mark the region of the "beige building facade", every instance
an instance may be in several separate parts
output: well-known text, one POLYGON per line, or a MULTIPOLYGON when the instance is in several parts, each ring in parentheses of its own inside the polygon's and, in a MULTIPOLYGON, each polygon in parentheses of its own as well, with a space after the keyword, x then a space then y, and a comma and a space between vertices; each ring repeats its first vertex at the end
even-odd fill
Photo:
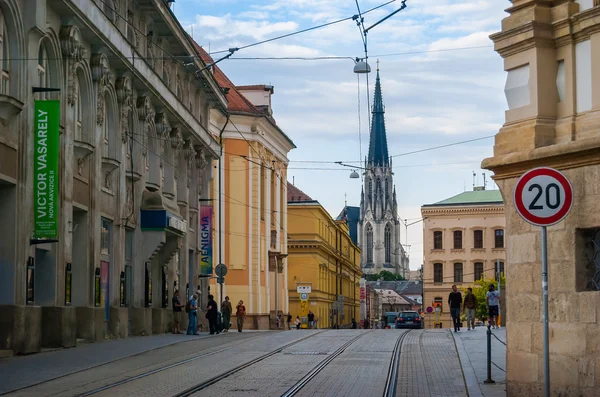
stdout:
MULTIPOLYGON (((504 204, 499 190, 478 190, 465 192, 434 204, 424 205, 421 209, 423 220, 423 237, 424 257, 423 284, 424 308, 441 303, 441 318, 442 328, 453 328, 448 301, 448 297, 453 285, 460 287, 467 287, 483 277, 487 279, 496 277, 499 268, 500 273, 504 272, 505 256, 505 242, 504 237, 505 223, 504 204)), ((433 328, 434 322, 428 318, 425 323, 426 328, 433 328)))
MULTIPOLYGON (((561 170, 570 180, 574 190, 574 203, 571 211, 564 221, 548 229, 550 365, 551 394, 565 396, 597 396, 600 385, 600 265, 598 253, 600 233, 600 24, 600 3, 596 0, 515 0, 507 11, 509 15, 502 22, 502 31, 492 36, 496 51, 502 56, 507 73, 506 94, 508 105, 505 124, 495 137, 494 157, 484 160, 482 166, 493 171, 495 180, 505 198, 512 197, 516 182, 522 173, 539 166, 548 166, 561 170)), ((519 217, 511 200, 507 200, 507 256, 510 266, 507 270, 507 390, 509 396, 541 395, 544 383, 541 262, 541 228, 532 226, 519 217)))

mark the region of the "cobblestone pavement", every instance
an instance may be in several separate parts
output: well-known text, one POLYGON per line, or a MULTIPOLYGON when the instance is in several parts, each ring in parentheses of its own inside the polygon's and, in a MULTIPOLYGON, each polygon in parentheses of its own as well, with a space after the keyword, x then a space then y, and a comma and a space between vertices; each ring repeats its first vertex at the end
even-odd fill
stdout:
POLYGON ((461 366, 457 353, 452 335, 448 330, 428 330, 424 331, 412 332, 407 335, 402 346, 400 364, 398 373, 397 396, 448 397, 459 397, 468 395, 466 389, 461 366))
MULTIPOLYGON (((251 361, 265 354, 279 349, 291 343, 295 344, 196 393, 195 396, 244 397, 259 397, 280 396, 339 348, 348 342, 353 342, 299 391, 297 396, 382 396, 394 346, 404 330, 308 330, 282 332, 229 334, 197 339, 146 352, 66 376, 32 387, 15 392, 10 396, 77 396, 92 390, 172 365, 172 367, 95 394, 93 396, 172 396, 251 361)), ((468 396, 453 337, 447 330, 413 330, 408 333, 402 346, 398 371, 397 396, 440 397, 457 397, 468 396)))

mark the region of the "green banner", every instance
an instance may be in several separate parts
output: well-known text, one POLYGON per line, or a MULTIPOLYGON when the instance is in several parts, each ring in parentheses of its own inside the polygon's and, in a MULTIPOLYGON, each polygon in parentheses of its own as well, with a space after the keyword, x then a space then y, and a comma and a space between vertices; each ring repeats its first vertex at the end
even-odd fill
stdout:
POLYGON ((34 110, 34 228, 34 238, 46 238, 53 239, 58 238, 59 158, 59 136, 60 102, 56 100, 36 100, 34 110))

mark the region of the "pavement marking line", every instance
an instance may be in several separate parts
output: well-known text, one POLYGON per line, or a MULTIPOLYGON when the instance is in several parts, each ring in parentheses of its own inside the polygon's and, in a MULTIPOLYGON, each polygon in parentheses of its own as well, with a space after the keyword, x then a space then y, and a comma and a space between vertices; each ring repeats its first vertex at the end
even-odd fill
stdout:
MULTIPOLYGON (((96 394, 122 385, 169 369, 203 358, 230 350, 237 346, 237 343, 235 345, 212 352, 200 354, 179 362, 178 362, 143 373, 129 378, 85 392, 85 393, 77 395, 77 397, 84 397, 96 394)), ((239 343, 262 338, 268 335, 260 335, 262 336, 253 337, 239 341, 239 343)))
POLYGON ((312 337, 328 331, 327 329, 310 335, 278 348, 246 363, 238 366, 222 374, 216 376, 206 381, 174 395, 174 397, 188 397, 238 372, 276 354, 290 347, 300 343, 312 337))
POLYGON ((458 354, 459 361, 461 364, 461 371, 463 375, 463 380, 465 383, 467 395, 469 397, 482 397, 483 395, 478 380, 467 353, 462 341, 459 337, 452 334, 456 350, 458 354), (465 367, 468 365, 468 368, 465 367))
POLYGON ((384 391, 384 397, 395 397, 396 393, 397 384, 398 368, 400 361, 400 357, 402 344, 406 336, 411 330, 404 332, 398 337, 395 345, 393 350, 385 386, 384 391))
POLYGON ((311 380, 315 377, 330 363, 336 358, 340 355, 351 345, 358 340, 371 332, 368 332, 357 336, 348 341, 315 367, 306 375, 280 397, 291 397, 295 395, 311 380))

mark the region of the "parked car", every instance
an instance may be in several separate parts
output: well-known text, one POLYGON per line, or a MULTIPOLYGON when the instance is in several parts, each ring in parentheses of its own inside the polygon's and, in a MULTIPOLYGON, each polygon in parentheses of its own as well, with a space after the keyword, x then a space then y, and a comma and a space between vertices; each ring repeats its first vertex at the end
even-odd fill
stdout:
POLYGON ((405 312, 400 312, 397 319, 396 328, 414 328, 418 329, 422 328, 422 319, 417 311, 403 311, 405 312))
POLYGON ((384 317, 385 325, 385 329, 394 329, 396 325, 397 322, 398 312, 385 312, 384 317))

